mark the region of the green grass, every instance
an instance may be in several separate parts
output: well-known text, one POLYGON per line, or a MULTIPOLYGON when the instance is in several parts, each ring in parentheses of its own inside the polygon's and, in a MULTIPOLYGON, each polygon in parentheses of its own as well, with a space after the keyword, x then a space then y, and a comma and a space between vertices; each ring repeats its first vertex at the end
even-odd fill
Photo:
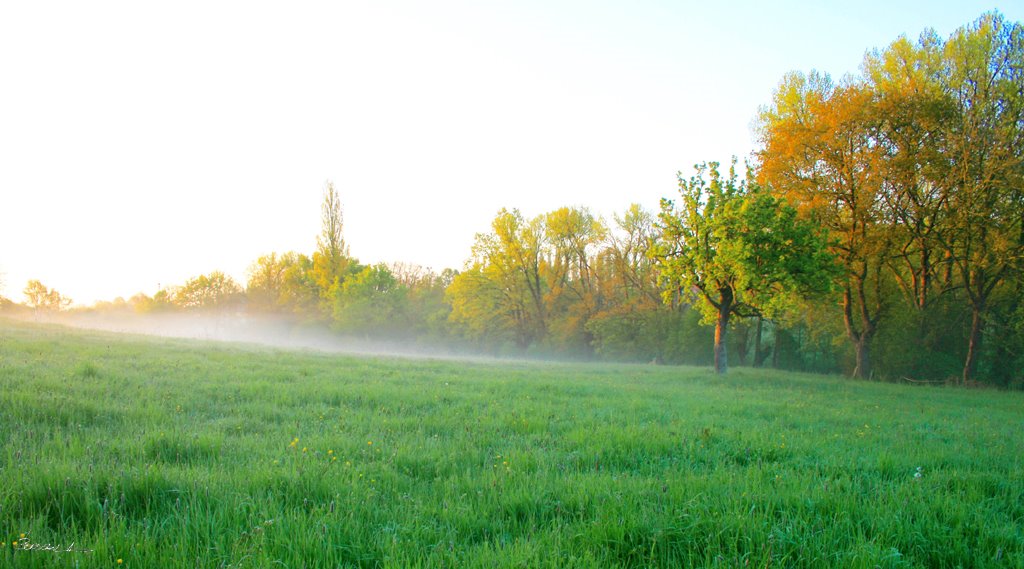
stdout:
POLYGON ((1024 567, 1024 397, 1019 393, 899 386, 789 373, 737 369, 722 379, 703 369, 648 366, 464 362, 353 357, 114 335, 0 321, 0 540, 0 567, 115 567, 222 567, 1024 567), (26 546, 87 549, 91 552, 26 550, 26 546))

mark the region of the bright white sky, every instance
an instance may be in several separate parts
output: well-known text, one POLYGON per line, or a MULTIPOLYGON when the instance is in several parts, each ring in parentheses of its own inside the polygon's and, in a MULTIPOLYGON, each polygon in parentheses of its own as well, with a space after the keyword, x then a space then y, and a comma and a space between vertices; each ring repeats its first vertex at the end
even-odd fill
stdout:
POLYGON ((419 1, 362 0, 326 2, 5 2, 0 5, 0 271, 3 295, 20 302, 27 279, 38 279, 82 304, 155 290, 213 270, 223 270, 244 284, 246 267, 262 253, 314 250, 324 182, 331 179, 340 191, 350 252, 364 263, 403 261, 434 268, 461 268, 476 234, 485 230, 500 207, 519 207, 528 217, 567 205, 585 205, 608 218, 634 201, 654 211, 661 197, 675 194, 676 173, 700 161, 745 157, 754 147, 750 123, 786 71, 817 68, 839 76, 857 70, 866 50, 932 26, 943 36, 996 7, 1011 21, 1024 17, 1020 2, 874 0, 850 2, 565 1, 561 0, 419 1))

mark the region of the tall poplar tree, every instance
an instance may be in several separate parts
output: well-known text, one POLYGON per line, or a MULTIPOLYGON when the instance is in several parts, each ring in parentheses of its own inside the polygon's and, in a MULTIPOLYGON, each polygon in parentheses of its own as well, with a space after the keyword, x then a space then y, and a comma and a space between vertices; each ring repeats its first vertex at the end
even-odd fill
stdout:
POLYGON ((317 239, 317 250, 313 256, 313 273, 322 298, 328 297, 331 293, 331 289, 342 281, 349 262, 349 249, 343 237, 343 214, 339 195, 332 182, 328 181, 325 185, 323 200, 321 206, 321 232, 317 239))

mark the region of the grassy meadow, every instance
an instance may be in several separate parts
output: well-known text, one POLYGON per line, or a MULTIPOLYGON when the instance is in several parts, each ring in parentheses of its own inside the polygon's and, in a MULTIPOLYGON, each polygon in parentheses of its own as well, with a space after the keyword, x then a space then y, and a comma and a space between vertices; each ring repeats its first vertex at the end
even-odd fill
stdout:
POLYGON ((0 321, 0 567, 1024 567, 1024 393, 892 385, 770 371, 736 369, 723 378, 706 369, 629 365, 468 362, 360 357, 110 334, 0 321))

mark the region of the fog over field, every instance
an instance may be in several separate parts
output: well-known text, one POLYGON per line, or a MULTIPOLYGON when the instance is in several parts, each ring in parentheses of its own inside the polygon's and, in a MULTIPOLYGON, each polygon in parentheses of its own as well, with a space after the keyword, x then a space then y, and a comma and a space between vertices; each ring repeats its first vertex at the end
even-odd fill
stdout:
POLYGON ((339 334, 319 323, 303 323, 287 317, 268 315, 252 315, 224 312, 153 314, 144 315, 129 313, 102 314, 87 312, 76 312, 49 316, 41 321, 78 328, 130 334, 209 341, 246 343, 291 350, 310 350, 345 354, 394 357, 495 360, 493 356, 450 347, 442 347, 404 339, 385 340, 339 334))
MULTIPOLYGON (((836 70, 805 46, 840 45, 830 25, 807 25, 800 17, 826 23, 852 18, 748 7, 732 10, 771 35, 748 44, 742 59, 795 32, 827 31, 827 42, 799 42, 799 54, 777 59, 764 84, 717 52, 753 38, 730 25, 689 46, 673 43, 726 24, 719 7, 703 15, 692 6, 608 11, 592 30, 607 49, 556 31, 557 48, 507 66, 475 41, 449 45, 446 20, 431 21, 437 13, 329 11, 296 22, 346 22, 373 41, 304 47, 312 55, 335 54, 332 63, 305 69, 314 78, 333 68, 351 89, 298 88, 299 108, 315 107, 308 93, 326 93, 330 110, 374 117, 371 107, 333 95, 365 91, 399 131, 372 120, 366 137, 344 119, 331 140, 350 137, 353 149, 313 144, 339 161, 336 174, 308 159, 288 167, 285 179, 265 170, 309 137, 264 129, 248 117, 242 120, 267 156, 245 151, 244 164, 232 168, 217 148, 243 149, 217 137, 200 114, 181 147, 210 158, 226 179, 131 135, 118 137, 158 161, 131 177, 122 196, 96 194, 121 167, 100 164, 101 178, 29 183, 58 163, 62 172, 80 172, 45 140, 23 180, 0 178, 0 186, 42 202, 4 202, 27 226, 13 232, 0 223, 0 243, 14 243, 25 259, 0 254, 0 313, 106 330, 354 353, 443 357, 470 355, 710 366, 723 375, 732 367, 763 367, 876 380, 1024 389, 1024 97, 1024 22, 997 7, 950 24, 953 12, 932 2, 878 40, 879 25, 896 23, 890 6, 844 8, 870 20, 870 34, 851 26, 854 60, 836 70), (450 74, 430 72, 428 64, 467 54, 481 58, 450 74), (739 131, 753 135, 749 142, 719 149, 707 136, 739 131), (699 60, 741 79, 742 89, 688 66, 699 60), (583 67, 594 73, 576 95, 557 85, 583 67), (596 59, 593 67, 555 56, 568 44, 596 59), (86 229, 60 219, 34 220, 32 212, 71 211, 86 229), (752 99, 720 109, 683 93, 722 101, 739 92, 752 99), (133 212, 104 219, 92 205, 123 204, 133 212), (335 64, 353 57, 373 72, 362 78, 335 64), (457 187, 467 163, 477 170, 455 195, 431 186, 457 187), (402 47, 424 58, 407 77, 402 47), (380 41, 396 59, 366 60, 380 41), (681 108, 713 122, 671 121, 681 108), (632 130, 651 119, 665 138, 632 130), (138 179, 160 204, 138 202, 138 179), (465 112, 471 128, 462 132, 448 117, 465 112), (394 141, 409 143, 417 159, 404 160, 394 141), (99 227, 108 232, 103 243, 84 245, 99 227), (557 60, 547 82, 531 75, 557 60), (55 188, 72 188, 82 204, 63 198, 55 188), (422 147, 443 153, 421 165, 422 147), (378 77, 404 77, 399 86, 376 83, 378 77), (294 221, 293 239, 273 231, 294 221), (90 303, 102 289, 122 296, 90 303), (40 245, 44 236, 58 237, 53 252, 40 245), (363 248, 389 241, 391 253, 363 248), (206 153, 192 139, 218 143, 206 153), (167 171, 184 172, 188 179, 165 179, 167 171), (691 154, 675 146, 681 140, 695 145, 691 154), (374 206, 361 201, 367 195, 385 200, 374 206), (238 176, 247 171, 270 187, 238 176), (458 243, 437 241, 450 230, 458 243), (436 41, 455 50, 430 51, 436 41), (691 57, 711 47, 715 57, 691 57), (349 170, 366 166, 365 180, 349 170), (629 165, 630 152, 647 158, 629 165)), ((486 39, 502 29, 507 46, 535 45, 536 24, 555 14, 542 2, 515 28, 457 25, 486 39)), ((245 53, 245 44, 222 36, 236 21, 206 28, 215 45, 190 44, 198 60, 209 64, 224 45, 245 53)), ((87 142, 70 148, 97 148, 125 163, 139 162, 90 135, 111 129, 80 126, 87 142)), ((127 90, 128 99, 152 102, 129 122, 151 133, 165 130, 137 119, 165 106, 127 90)), ((16 152, 32 146, 14 130, 11 165, 31 165, 16 152)), ((503 8, 494 20, 473 9, 462 22, 514 22, 503 8)), ((16 25, 23 37, 17 54, 49 39, 16 25)), ((287 110, 287 119, 329 133, 331 121, 304 120, 287 110)), ((570 29, 586 23, 575 8, 556 16, 570 29)), ((233 54, 216 65, 216 78, 242 63, 233 54)), ((251 68, 277 84, 262 55, 251 68)), ((242 29, 274 29, 284 15, 267 13, 267 25, 242 29)), ((253 108, 286 111, 288 97, 253 108)), ((302 36, 355 38, 328 24, 333 33, 302 36)), ((27 64, 58 77, 60 67, 27 64)), ((288 62, 288 53, 274 48, 273 61, 288 62)), ((29 119, 26 133, 49 132, 29 119)), ((107 115, 87 104, 89 117, 107 115)))

